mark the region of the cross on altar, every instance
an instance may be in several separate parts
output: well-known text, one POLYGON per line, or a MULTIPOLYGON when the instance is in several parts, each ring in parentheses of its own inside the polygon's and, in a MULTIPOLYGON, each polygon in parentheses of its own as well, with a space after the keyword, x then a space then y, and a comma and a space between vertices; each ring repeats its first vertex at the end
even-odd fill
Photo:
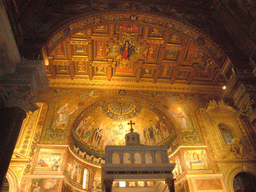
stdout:
POLYGON ((132 125, 134 125, 136 124, 132 122, 132 120, 129 121, 131 122, 127 124, 132 126, 131 127, 130 131, 133 132, 134 128, 133 130, 132 125))

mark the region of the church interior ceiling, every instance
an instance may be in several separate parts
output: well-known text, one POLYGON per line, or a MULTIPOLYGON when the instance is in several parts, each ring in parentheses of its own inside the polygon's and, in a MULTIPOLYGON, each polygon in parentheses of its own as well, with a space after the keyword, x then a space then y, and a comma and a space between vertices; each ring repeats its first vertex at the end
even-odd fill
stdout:
POLYGON ((184 1, 180 0, 164 1, 143 0, 139 3, 132 1, 98 1, 62 0, 52 1, 43 0, 39 1, 31 1, 31 5, 17 4, 12 13, 19 27, 15 27, 15 21, 11 20, 17 42, 21 55, 29 59, 42 59, 50 84, 50 88, 39 92, 37 96, 38 111, 27 113, 14 151, 10 168, 15 172, 20 183, 20 191, 35 191, 39 188, 43 191, 101 191, 101 164, 105 162, 105 145, 124 145, 124 135, 130 131, 129 120, 135 123, 133 128, 140 136, 141 145, 167 145, 169 161, 176 164, 173 174, 176 181, 176 190, 187 192, 192 185, 198 191, 225 191, 224 176, 234 165, 241 167, 242 160, 249 162, 242 165, 244 170, 248 170, 250 162, 255 162, 255 154, 245 129, 245 122, 237 115, 237 111, 221 100, 222 86, 226 84, 226 74, 232 75, 232 62, 240 62, 236 58, 240 58, 225 30, 216 20, 212 11, 216 9, 216 1, 184 1))
POLYGON ((46 70, 53 86, 67 86, 68 84, 78 86, 85 80, 93 80, 105 82, 110 81, 116 83, 120 82, 132 83, 141 82, 145 84, 149 83, 172 84, 216 86, 221 86, 225 84, 225 79, 222 73, 230 63, 229 59, 218 46, 205 36, 194 29, 188 26, 173 20, 151 15, 113 13, 105 15, 96 15, 92 17, 84 18, 71 23, 54 33, 43 48, 43 52, 46 70), (64 84, 65 80, 69 83, 64 84))
POLYGON ((212 39, 220 45, 226 53, 230 53, 236 51, 232 46, 233 42, 229 39, 226 31, 216 18, 214 12, 218 7, 218 2, 214 1, 206 1, 202 0, 192 1, 183 1, 179 0, 163 1, 158 0, 154 1, 145 1, 145 0, 138 2, 133 0, 121 1, 117 0, 97 1, 92 0, 80 1, 81 0, 67 1, 57 0, 53 1, 41 0, 40 3, 36 1, 29 4, 17 2, 12 6, 13 2, 6 0, 6 3, 11 15, 15 18, 11 20, 12 24, 22 56, 33 59, 39 55, 40 49, 51 35, 65 25, 76 19, 95 14, 100 15, 112 12, 135 13, 152 14, 169 18, 176 20, 180 22, 198 29, 204 34, 212 39))

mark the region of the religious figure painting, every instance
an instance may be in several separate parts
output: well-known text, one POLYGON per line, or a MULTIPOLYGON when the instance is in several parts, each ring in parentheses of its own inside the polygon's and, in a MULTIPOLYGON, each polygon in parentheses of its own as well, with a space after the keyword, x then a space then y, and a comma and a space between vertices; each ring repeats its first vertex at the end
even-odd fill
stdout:
POLYGON ((128 73, 132 73, 133 71, 133 62, 134 62, 131 58, 132 55, 135 54, 135 47, 131 42, 131 40, 127 39, 119 46, 119 51, 117 51, 120 55, 117 56, 118 61, 119 60, 116 70, 116 72, 128 73))
POLYGON ((130 131, 129 121, 132 120, 135 124, 133 128, 140 136, 140 140, 141 144, 150 145, 169 145, 169 141, 176 137, 175 128, 168 118, 163 115, 159 115, 155 112, 145 107, 141 107, 141 103, 136 103, 131 104, 132 102, 130 98, 119 99, 115 98, 115 99, 106 100, 101 102, 100 105, 90 105, 90 110, 87 108, 79 114, 72 124, 72 139, 76 142, 80 143, 79 149, 80 147, 81 156, 85 158, 85 152, 88 154, 96 154, 101 158, 105 153, 105 147, 108 145, 125 145, 125 134, 129 133, 130 131))
POLYGON ((190 63, 192 60, 194 56, 196 49, 193 47, 189 47, 186 54, 184 62, 190 63))
POLYGON ((96 44, 97 49, 96 50, 96 54, 97 58, 104 58, 105 54, 105 42, 103 41, 97 41, 96 44))
POLYGON ((72 180, 80 184, 82 183, 82 165, 73 159, 71 158, 67 161, 67 165, 65 170, 65 174, 72 180))
POLYGON ((94 192, 99 191, 101 191, 101 174, 100 170, 96 170, 94 173, 94 176, 92 184, 92 189, 94 192))
POLYGON ((134 52, 134 46, 132 46, 128 40, 124 42, 126 43, 122 45, 121 45, 120 49, 122 53, 122 59, 125 60, 129 60, 129 58, 132 52, 134 52))
POLYGON ((174 178, 176 178, 180 176, 184 173, 184 170, 183 165, 180 159, 180 157, 178 154, 176 157, 175 155, 174 162, 176 164, 174 169, 173 170, 173 174, 174 178))
POLYGON ((175 117, 176 117, 177 120, 180 126, 182 132, 187 131, 191 131, 192 129, 192 124, 191 117, 187 115, 181 107, 177 107, 177 109, 175 110, 171 108, 169 108, 169 112, 175 117))
POLYGON ((82 93, 80 96, 80 98, 86 101, 90 100, 94 98, 97 98, 99 96, 95 94, 95 89, 91 89, 90 91, 89 89, 89 92, 82 93))
POLYGON ((150 61, 151 62, 156 60, 157 51, 157 47, 159 47, 155 44, 149 44, 147 55, 147 61, 150 61))
POLYGON ((55 49, 57 57, 58 56, 65 56, 65 50, 64 43, 61 43, 57 45, 55 49))
POLYGON ((186 167, 188 171, 194 171, 211 170, 211 167, 209 159, 207 153, 205 149, 184 149, 184 156, 186 164, 186 167))
POLYGON ((172 135, 169 129, 164 122, 164 121, 157 116, 155 116, 155 119, 151 120, 149 120, 150 126, 144 126, 143 134, 144 138, 144 140, 145 144, 150 145, 156 145, 162 142, 167 139, 167 138, 172 136, 172 135))
POLYGON ((48 178, 46 179, 33 179, 32 182, 31 188, 30 192, 38 192, 55 191, 60 191, 61 189, 61 180, 56 178, 48 178))
POLYGON ((34 172, 36 174, 40 174, 43 172, 50 172, 54 173, 59 172, 60 174, 63 170, 63 161, 65 150, 63 149, 40 149, 35 167, 34 172))
POLYGON ((68 122, 69 116, 75 112, 78 108, 75 104, 71 107, 68 107, 68 103, 67 103, 57 111, 58 115, 57 119, 54 121, 53 126, 54 129, 63 129, 67 126, 68 122))

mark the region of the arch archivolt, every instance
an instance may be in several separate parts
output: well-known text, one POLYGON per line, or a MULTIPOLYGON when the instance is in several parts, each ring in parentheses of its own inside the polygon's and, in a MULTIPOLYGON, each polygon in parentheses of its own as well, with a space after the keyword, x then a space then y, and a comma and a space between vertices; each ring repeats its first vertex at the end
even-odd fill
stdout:
MULTIPOLYGON (((249 150, 247 146, 247 140, 246 136, 243 132, 243 127, 238 116, 237 115, 237 111, 233 108, 229 106, 222 101, 217 102, 213 100, 210 103, 207 109, 202 109, 198 110, 198 117, 203 119, 199 121, 201 129, 206 131, 208 134, 205 136, 207 144, 212 148, 217 159, 236 159, 236 154, 232 152, 231 148, 233 144, 233 139, 239 140, 239 145, 242 146, 244 152, 249 150), (227 129, 226 131, 230 134, 229 143, 225 137, 225 133, 222 133, 222 129, 227 129)), ((244 155, 241 156, 244 157, 244 155)))
POLYGON ((225 165, 227 172, 224 174, 223 175, 226 186, 229 192, 234 192, 233 185, 233 181, 235 177, 238 173, 243 172, 250 173, 256 176, 256 165, 254 165, 250 163, 245 163, 241 164, 237 164, 232 166, 225 165))
POLYGON ((19 190, 18 185, 19 187, 19 183, 18 178, 15 172, 12 168, 9 167, 8 171, 6 175, 7 180, 9 184, 9 192, 18 192, 19 190))

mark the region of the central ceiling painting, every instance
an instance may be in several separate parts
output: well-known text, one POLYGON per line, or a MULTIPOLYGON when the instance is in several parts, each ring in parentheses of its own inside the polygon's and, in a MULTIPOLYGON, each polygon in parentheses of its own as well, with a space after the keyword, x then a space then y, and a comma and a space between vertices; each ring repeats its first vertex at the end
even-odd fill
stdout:
POLYGON ((125 134, 129 133, 131 126, 127 124, 132 120, 135 124, 133 127, 136 132, 140 134, 141 144, 148 145, 168 145, 176 136, 174 126, 166 116, 158 109, 144 101, 143 101, 129 97, 117 97, 108 99, 92 105, 81 112, 72 125, 72 133, 71 135, 75 145, 79 147, 81 151, 87 151, 87 153, 93 153, 94 155, 104 157, 105 149, 106 145, 125 145, 125 134))

